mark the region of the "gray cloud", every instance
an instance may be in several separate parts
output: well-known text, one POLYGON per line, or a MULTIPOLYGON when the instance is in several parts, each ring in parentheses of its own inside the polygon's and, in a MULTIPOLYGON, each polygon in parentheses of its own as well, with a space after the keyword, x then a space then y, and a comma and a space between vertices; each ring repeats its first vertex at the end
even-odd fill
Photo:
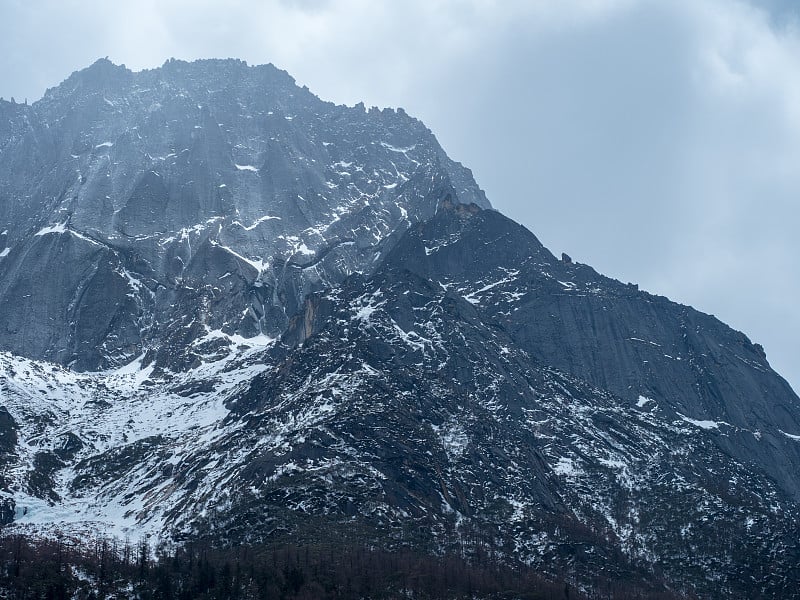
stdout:
POLYGON ((796 233, 800 220, 800 37, 795 6, 784 0, 663 2, 625 0, 513 1, 476 0, 383 2, 372 0, 280 0, 275 2, 190 0, 5 2, 0 9, 0 96, 34 97, 101 55, 135 69, 157 66, 167 58, 240 57, 251 63, 273 62, 326 99, 353 104, 403 106, 433 129, 451 155, 471 167, 495 206, 530 227, 553 251, 565 251, 606 273, 717 315, 765 346, 773 366, 800 389, 800 317, 793 300, 800 296, 800 242, 796 233))

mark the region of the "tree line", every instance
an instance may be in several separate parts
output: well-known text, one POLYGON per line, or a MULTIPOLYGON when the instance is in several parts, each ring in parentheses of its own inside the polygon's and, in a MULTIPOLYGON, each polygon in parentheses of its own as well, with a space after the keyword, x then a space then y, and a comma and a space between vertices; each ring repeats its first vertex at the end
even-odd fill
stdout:
MULTIPOLYGON (((34 538, 16 533, 0 533, 0 598, 15 599, 75 600, 136 598, 142 600, 311 600, 388 599, 392 598, 453 599, 577 600, 589 597, 567 583, 548 580, 534 568, 523 564, 508 565, 491 552, 466 557, 455 553, 432 555, 406 548, 391 551, 368 545, 360 545, 350 542, 297 545, 288 542, 220 548, 206 542, 191 542, 180 545, 151 547, 147 537, 136 543, 99 537, 86 540, 64 535, 34 538)), ((605 598, 675 598, 668 594, 643 594, 633 586, 618 585, 606 588, 605 598)))

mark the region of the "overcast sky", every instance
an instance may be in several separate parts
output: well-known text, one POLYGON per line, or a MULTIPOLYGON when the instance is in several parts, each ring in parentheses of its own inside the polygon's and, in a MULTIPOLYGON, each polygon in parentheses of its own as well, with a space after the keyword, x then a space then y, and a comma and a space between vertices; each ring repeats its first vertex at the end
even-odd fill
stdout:
POLYGON ((323 98, 340 103, 403 107, 429 125, 451 157, 469 166, 495 207, 529 227, 555 253, 565 252, 607 274, 713 314, 763 344, 772 365, 800 391, 800 61, 800 19, 791 0, 273 0, 115 0, 0 0, 0 96, 33 101, 76 70, 103 56, 136 70, 160 65, 168 58, 238 57, 254 64, 273 62, 323 98))

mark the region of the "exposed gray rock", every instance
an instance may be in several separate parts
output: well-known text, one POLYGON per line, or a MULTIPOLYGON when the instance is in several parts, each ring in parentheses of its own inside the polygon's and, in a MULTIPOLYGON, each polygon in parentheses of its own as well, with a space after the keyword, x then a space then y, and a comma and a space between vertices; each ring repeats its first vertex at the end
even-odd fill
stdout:
POLYGON ((163 367, 184 368, 194 360, 186 344, 209 328, 250 336, 260 332, 278 336, 307 293, 337 282, 354 271, 369 270, 381 242, 396 229, 432 215, 439 197, 434 189, 445 184, 460 201, 489 205, 468 170, 448 158, 426 126, 401 111, 340 107, 322 101, 270 64, 251 68, 241 61, 169 61, 159 69, 136 73, 103 60, 73 75, 30 107, 0 104, 0 228, 7 253, 0 261, 0 309, 7 317, 0 347, 29 357, 50 359, 83 370, 121 365, 153 347, 163 367), (196 318, 189 333, 182 330, 188 310, 196 318))

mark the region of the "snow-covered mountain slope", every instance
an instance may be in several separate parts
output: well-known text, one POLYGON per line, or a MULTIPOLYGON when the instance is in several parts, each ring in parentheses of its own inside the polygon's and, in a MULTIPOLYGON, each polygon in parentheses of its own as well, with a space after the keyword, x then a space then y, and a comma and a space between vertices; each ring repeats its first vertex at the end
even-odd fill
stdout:
MULTIPOLYGON (((355 274, 336 287, 309 297, 280 340, 245 339, 210 330, 195 349, 202 364, 179 375, 158 373, 144 356, 117 372, 80 373, 3 354, 3 403, 16 443, 4 454, 5 502, 14 508, 16 528, 97 528, 126 536, 149 532, 177 539, 209 538, 226 544, 280 537, 318 540, 355 531, 379 544, 411 544, 434 550, 491 543, 497 552, 586 584, 604 578, 709 594, 784 593, 798 584, 792 567, 799 558, 796 534, 797 502, 773 477, 769 466, 731 454, 731 437, 755 433, 726 412, 713 421, 681 413, 662 395, 627 397, 602 389, 534 357, 488 307, 512 314, 523 296, 507 290, 490 301, 486 292, 518 282, 528 263, 526 289, 538 290, 537 281, 549 281, 559 262, 540 262, 543 248, 506 268, 505 249, 537 249, 534 236, 496 213, 444 202, 434 219, 411 228, 368 278, 355 274), (499 281, 478 278, 467 290, 451 276, 454 268, 472 269, 475 264, 467 252, 436 258, 446 246, 481 247, 499 281), (488 238, 514 241, 494 248, 479 242, 488 238), (444 228, 451 233, 430 238, 428 232, 444 228), (405 268, 410 252, 416 269, 405 268)), ((775 460, 795 460, 777 455, 771 440, 784 435, 780 424, 762 425, 758 439, 775 460)), ((597 277, 594 294, 609 295, 626 286, 597 277)))
POLYGON ((4 474, 0 503, 4 508, 4 522, 36 530, 57 527, 85 531, 97 530, 121 537, 139 537, 145 533, 163 534, 170 523, 164 515, 190 492, 172 483, 172 469, 196 454, 206 452, 210 443, 227 433, 222 425, 228 412, 224 403, 266 367, 256 357, 274 341, 264 336, 245 339, 211 330, 194 348, 205 362, 189 372, 167 378, 152 377, 155 365, 143 365, 143 356, 121 369, 99 373, 75 373, 55 364, 29 360, 5 353, 0 353, 0 404, 6 418, 0 418, 0 439, 8 442, 0 458, 4 474), (214 341, 212 354, 204 354, 204 344, 214 341))
POLYGON ((102 61, 71 77, 31 107, 0 103, 0 315, 0 525, 27 532, 59 530, 235 544, 271 539, 321 542, 334 539, 475 555, 478 545, 506 562, 523 561, 592 593, 609 594, 608 582, 706 597, 792 597, 799 587, 800 399, 770 367, 761 348, 712 317, 605 277, 587 266, 556 258, 522 227, 492 210, 467 170, 447 158, 425 126, 399 111, 338 107, 321 101, 276 69, 231 61, 169 62, 163 68, 136 74, 102 61))

